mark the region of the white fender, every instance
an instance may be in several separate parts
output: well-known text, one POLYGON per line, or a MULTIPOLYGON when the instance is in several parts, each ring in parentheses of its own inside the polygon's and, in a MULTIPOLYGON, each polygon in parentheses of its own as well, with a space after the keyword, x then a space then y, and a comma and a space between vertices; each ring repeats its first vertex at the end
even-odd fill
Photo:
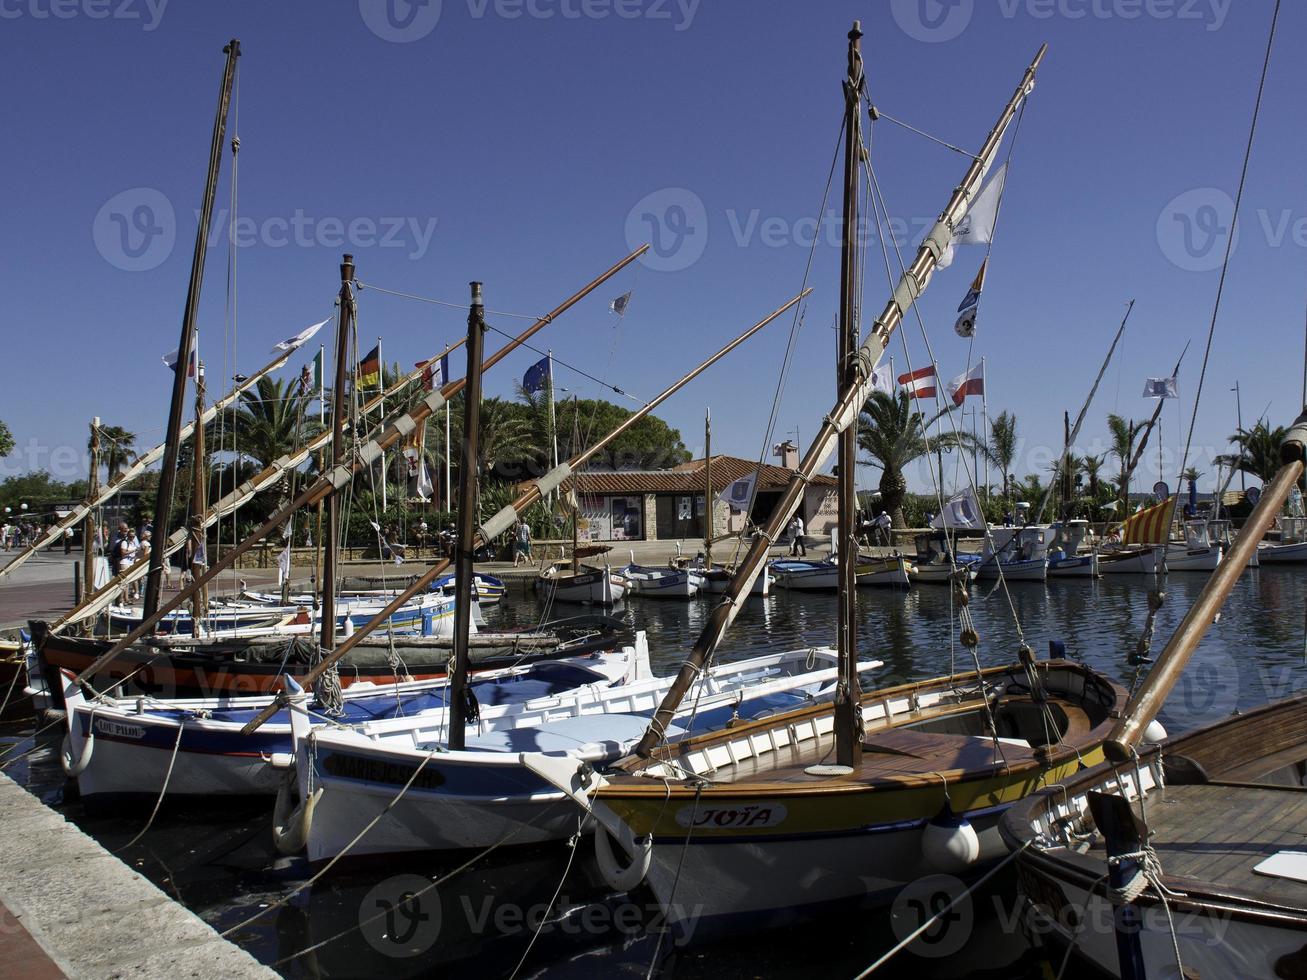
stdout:
POLYGON ((631 863, 624 868, 620 865, 612 849, 612 838, 608 830, 600 823, 596 821, 594 829, 595 855, 599 870, 605 882, 617 892, 629 892, 643 881, 650 867, 652 855, 652 839, 647 837, 640 841, 633 837, 629 828, 623 825, 619 833, 617 842, 631 863))
POLYGON ((64 683, 65 717, 67 729, 61 745, 60 758, 62 769, 67 777, 74 778, 84 772, 91 760, 94 748, 94 709, 90 715, 87 735, 84 739, 77 733, 78 719, 78 708, 86 704, 84 693, 75 681, 75 675, 65 669, 61 673, 64 683))
POLYGON ((958 817, 947 809, 924 826, 921 844, 922 856, 930 866, 940 872, 949 873, 960 871, 974 864, 980 857, 980 844, 978 836, 972 824, 963 817, 958 817))
POLYGON ((1155 744, 1165 741, 1168 735, 1163 725, 1155 719, 1146 726, 1143 736, 1143 739, 1146 743, 1155 744))
POLYGON ((324 789, 320 786, 306 798, 300 797, 297 804, 292 807, 292 791, 298 797, 296 773, 294 769, 288 769, 278 790, 274 812, 272 832, 277 852, 289 856, 297 854, 304 850, 312 823, 314 811, 324 789))

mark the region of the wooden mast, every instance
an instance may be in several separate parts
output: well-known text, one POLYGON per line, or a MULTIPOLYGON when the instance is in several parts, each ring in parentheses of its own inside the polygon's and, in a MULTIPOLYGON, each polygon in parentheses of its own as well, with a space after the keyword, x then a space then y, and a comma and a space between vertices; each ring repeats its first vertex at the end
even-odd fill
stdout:
POLYGON ((705 549, 705 568, 709 571, 713 569, 714 502, 712 491, 711 413, 708 407, 705 412, 705 527, 704 531, 705 549))
MULTIPOLYGON (((167 538, 176 479, 177 461, 188 372, 195 341, 195 333, 211 219, 237 59, 240 55, 240 42, 233 38, 223 50, 227 57, 212 134, 207 177, 199 218, 180 338, 177 349, 170 408, 166 432, 165 448, 154 514, 154 537, 161 542, 167 538)), ((152 547, 143 600, 143 617, 148 619, 158 610, 164 558, 162 547, 152 547)))
MULTIPOLYGON (((703 630, 634 752, 647 757, 661 739, 676 710, 736 616, 769 554, 770 548, 801 503, 808 483, 829 457, 841 429, 853 425, 871 390, 869 371, 859 368, 857 384, 838 393, 838 402, 825 418, 816 436, 749 549, 721 601, 715 605, 703 630)), ((1036 74, 1048 48, 1042 45, 940 216, 921 243, 914 260, 901 275, 893 293, 859 349, 856 361, 869 366, 877 363, 908 310, 928 286, 938 266, 939 257, 949 248, 955 227, 961 222, 982 186, 989 164, 993 161, 1004 134, 1022 102, 1034 88, 1036 74)))
MULTIPOLYGON (((381 450, 395 446, 417 425, 427 419, 465 386, 465 379, 460 379, 430 393, 414 408, 398 417, 379 434, 360 447, 354 458, 333 467, 273 514, 236 546, 214 561, 201 578, 175 596, 98 658, 78 676, 77 683, 84 685, 132 644, 148 634, 166 614, 188 601, 194 590, 207 584, 232 565, 274 531, 280 529, 298 510, 335 494, 337 490, 348 485, 354 476, 378 457, 381 450)), ((590 293, 647 252, 650 245, 641 246, 537 320, 483 362, 483 371, 493 367, 590 293)), ((333 425, 344 424, 341 420, 333 419, 333 425)))
MULTIPOLYGON (((88 507, 82 523, 83 551, 83 595, 90 595, 95 590, 95 558, 94 545, 97 528, 92 506, 88 507)), ((97 495, 100 461, 100 418, 96 417, 91 420, 90 457, 87 502, 94 501, 97 495)))
MULTIPOLYGON (((529 507, 545 499, 586 463, 696 377, 802 301, 812 292, 807 288, 803 293, 786 303, 737 337, 630 416, 602 438, 544 476, 530 483, 517 498, 485 522, 478 532, 478 542, 483 543, 507 531, 518 516, 529 507)), ((372 631, 383 624, 394 612, 415 595, 424 590, 450 566, 451 560, 444 559, 431 566, 393 599, 368 622, 361 627, 307 673, 300 683, 310 685, 372 631)), ((257 729, 281 708, 274 704, 261 712, 241 730, 246 735, 257 729)))
MULTIPOLYGON (((862 761, 860 694, 857 669, 856 573, 858 549, 853 530, 857 503, 855 486, 857 439, 857 424, 845 426, 839 435, 838 458, 838 580, 837 642, 839 679, 834 704, 837 765, 855 767, 862 761)), ((839 326, 837 352, 838 391, 856 388, 860 382, 858 358, 860 339, 856 313, 859 168, 862 162, 861 105, 864 82, 860 21, 856 21, 848 35, 848 74, 844 83, 845 105, 845 148, 843 234, 841 260, 839 326)))
MULTIPOLYGON (((340 267, 341 285, 338 300, 340 309, 336 342, 336 357, 333 396, 331 450, 331 465, 333 469, 341 464, 344 456, 344 435, 342 424, 345 417, 345 396, 346 372, 354 312, 352 286, 355 275, 353 256, 347 253, 343 255, 340 267)), ((340 503, 337 495, 333 493, 328 497, 323 561, 320 642, 323 649, 330 650, 335 644, 335 597, 338 559, 337 555, 340 521, 340 503)))
POLYGON ((475 529, 482 381, 481 361, 486 329, 481 282, 471 282, 471 304, 468 321, 466 388, 464 392, 464 424, 462 458, 459 470, 459 490, 455 580, 455 612, 453 661, 448 670, 450 681, 449 709, 450 715, 448 746, 451 751, 463 750, 470 703, 467 681, 474 579, 474 555, 477 544, 475 529))
MULTIPOLYGON (((194 578, 201 574, 206 560, 206 530, 208 475, 207 449, 204 428, 200 421, 205 412, 206 382, 203 362, 198 362, 195 386, 195 402, 196 422, 193 446, 192 475, 192 522, 189 546, 189 560, 191 573, 194 578)), ((195 636, 200 635, 201 623, 207 615, 208 597, 206 588, 200 588, 192 598, 192 629, 195 636)), ((164 551, 165 540, 161 538, 152 547, 164 551)))
POLYGON ((1115 763, 1128 762, 1149 723, 1156 717, 1199 643, 1219 614, 1222 606, 1304 470, 1304 459, 1307 452, 1307 414, 1306 410, 1297 419, 1286 435, 1280 451, 1282 464, 1274 479, 1266 487, 1253 511, 1241 529, 1235 541, 1184 617, 1141 686, 1132 697, 1104 746, 1106 756, 1115 763))

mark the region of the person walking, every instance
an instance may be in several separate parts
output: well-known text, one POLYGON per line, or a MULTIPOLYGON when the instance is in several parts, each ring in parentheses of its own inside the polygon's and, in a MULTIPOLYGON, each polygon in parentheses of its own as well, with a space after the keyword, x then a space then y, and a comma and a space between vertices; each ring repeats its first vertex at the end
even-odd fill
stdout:
POLYGON ((886 512, 882 510, 875 520, 874 524, 878 541, 882 545, 888 546, 891 542, 891 536, 892 520, 886 512))
MULTIPOLYGON (((117 575, 128 570, 137 562, 140 546, 135 531, 127 528, 117 547, 118 558, 117 575)), ((139 597, 138 583, 134 582, 126 586, 124 593, 125 601, 136 601, 139 597)))
POLYGON ((519 560, 529 565, 531 561, 531 533, 529 524, 524 520, 519 520, 516 530, 516 550, 514 556, 514 566, 518 567, 519 560))
POLYGON ((791 543, 790 556, 801 556, 806 557, 806 546, 803 540, 805 529, 804 523, 801 517, 796 514, 789 526, 789 530, 791 538, 791 543))

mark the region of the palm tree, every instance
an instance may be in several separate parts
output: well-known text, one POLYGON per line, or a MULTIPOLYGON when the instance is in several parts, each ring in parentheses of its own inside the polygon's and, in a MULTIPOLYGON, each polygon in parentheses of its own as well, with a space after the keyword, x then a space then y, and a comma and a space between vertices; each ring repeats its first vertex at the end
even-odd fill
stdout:
POLYGON ((1279 426, 1272 429, 1261 419, 1250 429, 1240 429, 1228 440, 1239 449, 1237 454, 1221 457, 1217 461, 1255 476, 1265 483, 1273 479, 1280 466, 1280 449, 1287 431, 1285 427, 1279 426))
POLYGON ((1088 494, 1096 506, 1101 488, 1101 470, 1106 461, 1106 453, 1097 455, 1086 455, 1083 459, 1083 466, 1088 486, 1088 494))
POLYGON ((975 442, 969 433, 944 432, 927 438, 926 431, 946 412, 941 412, 927 421, 921 413, 911 407, 906 392, 901 390, 894 394, 876 391, 865 404, 859 418, 858 445, 863 454, 861 463, 882 469, 879 485, 883 507, 890 515, 895 525, 904 526, 902 506, 908 489, 903 472, 909 465, 935 449, 971 448, 975 442))
MULTIPOLYGON (((311 393, 300 393, 298 379, 281 380, 264 376, 259 379, 255 387, 242 392, 237 407, 209 423, 206 438, 215 451, 234 451, 258 464, 264 470, 281 457, 296 451, 311 439, 318 429, 317 419, 304 417, 311 393)), ((284 478, 278 485, 278 495, 286 502, 289 485, 284 478)))
POLYGON ((1137 427, 1133 421, 1129 421, 1116 414, 1109 414, 1107 419, 1111 440, 1110 454, 1119 460, 1119 476, 1118 485, 1122 507, 1128 509, 1129 469, 1137 434, 1137 427))
POLYGON ((1002 494, 1006 500, 1010 495, 1010 471, 1017 454, 1018 443, 1017 420, 1014 414, 1004 411, 991 421, 989 440, 987 444, 980 447, 985 457, 1001 471, 1003 482, 1002 494))
POLYGON ((130 450, 134 449, 137 435, 120 426, 100 425, 99 432, 103 457, 107 468, 108 480, 111 484, 130 461, 132 455, 130 450))

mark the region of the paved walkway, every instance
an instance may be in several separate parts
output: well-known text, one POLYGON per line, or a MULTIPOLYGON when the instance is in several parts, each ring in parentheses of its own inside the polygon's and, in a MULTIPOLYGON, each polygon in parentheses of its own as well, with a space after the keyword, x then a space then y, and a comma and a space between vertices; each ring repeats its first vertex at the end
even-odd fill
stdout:
POLYGON ((212 928, 6 776, 0 775, 0 825, 5 828, 5 845, 0 854, 0 975, 29 978, 88 977, 130 977, 134 980, 175 980, 179 978, 276 978, 276 974, 241 949, 221 938, 212 928))

